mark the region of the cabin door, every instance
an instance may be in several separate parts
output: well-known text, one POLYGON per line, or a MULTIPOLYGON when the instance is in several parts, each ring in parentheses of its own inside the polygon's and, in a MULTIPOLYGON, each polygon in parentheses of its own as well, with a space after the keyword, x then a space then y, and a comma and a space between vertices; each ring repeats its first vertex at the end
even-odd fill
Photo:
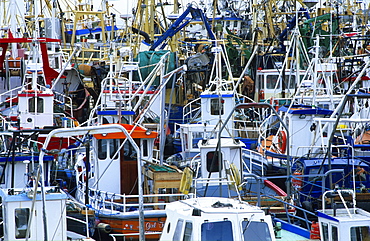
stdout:
MULTIPOLYGON (((121 158, 120 160, 121 186, 121 193, 123 194, 130 195, 137 195, 138 193, 137 179, 138 177, 137 164, 137 154, 135 150, 131 144, 127 140, 123 148, 121 148, 120 153, 121 158)), ((121 145, 122 143, 125 140, 121 140, 121 145)))

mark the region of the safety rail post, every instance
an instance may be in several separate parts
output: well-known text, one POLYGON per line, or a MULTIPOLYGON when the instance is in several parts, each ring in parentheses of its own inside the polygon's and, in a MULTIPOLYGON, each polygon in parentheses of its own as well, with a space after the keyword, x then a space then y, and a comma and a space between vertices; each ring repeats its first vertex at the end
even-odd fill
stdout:
MULTIPOLYGON (((252 177, 256 180, 257 184, 257 206, 260 207, 261 201, 261 188, 260 183, 261 177, 260 177, 257 175, 253 173, 248 173, 243 175, 245 176, 243 177, 252 177)), ((244 179, 245 181, 245 178, 244 179)))

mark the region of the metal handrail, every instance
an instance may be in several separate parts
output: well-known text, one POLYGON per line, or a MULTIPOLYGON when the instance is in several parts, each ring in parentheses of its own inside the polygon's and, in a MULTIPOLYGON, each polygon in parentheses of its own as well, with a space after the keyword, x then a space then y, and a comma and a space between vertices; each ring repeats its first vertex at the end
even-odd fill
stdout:
POLYGON ((244 149, 242 150, 248 152, 249 152, 249 156, 250 166, 248 167, 246 163, 242 160, 243 167, 244 165, 251 174, 253 171, 253 167, 252 169, 253 164, 261 167, 262 175, 263 176, 264 176, 264 172, 263 165, 262 161, 267 159, 260 153, 252 150, 244 149), (252 161, 257 159, 261 160, 261 164, 257 162, 252 161), (254 157, 256 158, 253 158, 254 157))
MULTIPOLYGON (((126 213, 127 208, 135 207, 139 207, 139 203, 129 203, 128 200, 131 199, 137 199, 140 195, 134 195, 118 194, 99 190, 95 189, 89 188, 90 194, 93 193, 93 195, 89 196, 89 199, 93 209, 98 210, 104 209, 105 210, 110 210, 112 213, 120 211, 121 212, 126 213), (115 202, 118 200, 122 200, 122 202, 115 202)), ((179 199, 183 198, 184 199, 189 197, 193 197, 193 194, 187 194, 189 195, 181 194, 145 194, 141 196, 145 199, 148 199, 153 200, 151 199, 162 197, 160 198, 167 197, 176 197, 179 199)), ((143 204, 143 206, 148 207, 154 207, 158 208, 158 206, 164 206, 168 203, 156 202, 148 202, 143 204)), ((81 183, 78 185, 82 185, 82 189, 77 189, 77 191, 84 195, 84 189, 85 184, 81 183)), ((77 178, 80 176, 78 174, 77 178)))
POLYGON ((291 225, 293 221, 292 221, 291 217, 293 217, 295 219, 297 219, 305 222, 306 224, 306 229, 309 230, 312 223, 312 221, 308 220, 307 215, 314 216, 312 217, 317 217, 317 215, 313 212, 311 212, 301 207, 297 206, 293 204, 277 198, 272 196, 266 195, 262 195, 265 197, 267 197, 276 201, 283 204, 284 206, 285 211, 287 220, 291 225), (304 218, 300 217, 301 216, 296 215, 296 212, 292 213, 289 212, 288 208, 294 208, 295 210, 299 210, 303 212, 304 216, 304 218))
POLYGON ((198 110, 200 110, 200 107, 197 107, 193 109, 192 106, 194 104, 195 104, 199 103, 199 105, 200 105, 199 100, 200 102, 200 98, 196 98, 198 99, 195 99, 188 103, 183 107, 183 110, 186 110, 187 108, 191 109, 185 113, 183 113, 183 121, 185 121, 186 117, 191 115, 193 113, 198 110))

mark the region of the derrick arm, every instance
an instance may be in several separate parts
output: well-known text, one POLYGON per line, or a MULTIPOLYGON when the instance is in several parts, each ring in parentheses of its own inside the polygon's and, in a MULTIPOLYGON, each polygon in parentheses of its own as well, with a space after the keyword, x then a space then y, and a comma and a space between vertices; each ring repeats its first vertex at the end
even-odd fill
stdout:
POLYGON ((166 31, 154 42, 150 48, 151 51, 155 50, 158 46, 162 50, 165 46, 164 42, 167 38, 171 38, 172 37, 183 28, 192 20, 188 19, 187 18, 190 12, 192 19, 198 19, 200 18, 204 24, 207 30, 209 36, 212 40, 216 40, 214 33, 213 33, 210 25, 208 22, 207 18, 201 10, 197 8, 195 8, 191 5, 190 4, 187 8, 179 18, 169 27, 167 31, 166 31))

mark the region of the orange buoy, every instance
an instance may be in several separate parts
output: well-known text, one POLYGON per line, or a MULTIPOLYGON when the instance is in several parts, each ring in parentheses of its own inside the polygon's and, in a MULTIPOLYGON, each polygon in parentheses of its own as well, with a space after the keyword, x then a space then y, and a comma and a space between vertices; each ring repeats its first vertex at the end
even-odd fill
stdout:
POLYGON ((319 224, 313 221, 311 227, 310 235, 310 239, 320 239, 320 237, 319 224))
POLYGON ((9 57, 8 59, 8 63, 10 68, 20 68, 21 63, 21 59, 23 58, 19 57, 16 57, 16 59, 12 58, 14 57, 9 57))
POLYGON ((277 100, 273 97, 271 97, 270 100, 270 104, 277 112, 279 109, 279 104, 278 100, 277 100))
POLYGON ((292 186, 297 190, 301 190, 302 186, 302 181, 303 183, 302 177, 299 175, 302 175, 302 172, 298 171, 295 171, 293 174, 292 182, 292 186))
POLYGON ((258 100, 260 101, 264 99, 265 97, 265 95, 264 90, 260 90, 258 96, 258 100))

